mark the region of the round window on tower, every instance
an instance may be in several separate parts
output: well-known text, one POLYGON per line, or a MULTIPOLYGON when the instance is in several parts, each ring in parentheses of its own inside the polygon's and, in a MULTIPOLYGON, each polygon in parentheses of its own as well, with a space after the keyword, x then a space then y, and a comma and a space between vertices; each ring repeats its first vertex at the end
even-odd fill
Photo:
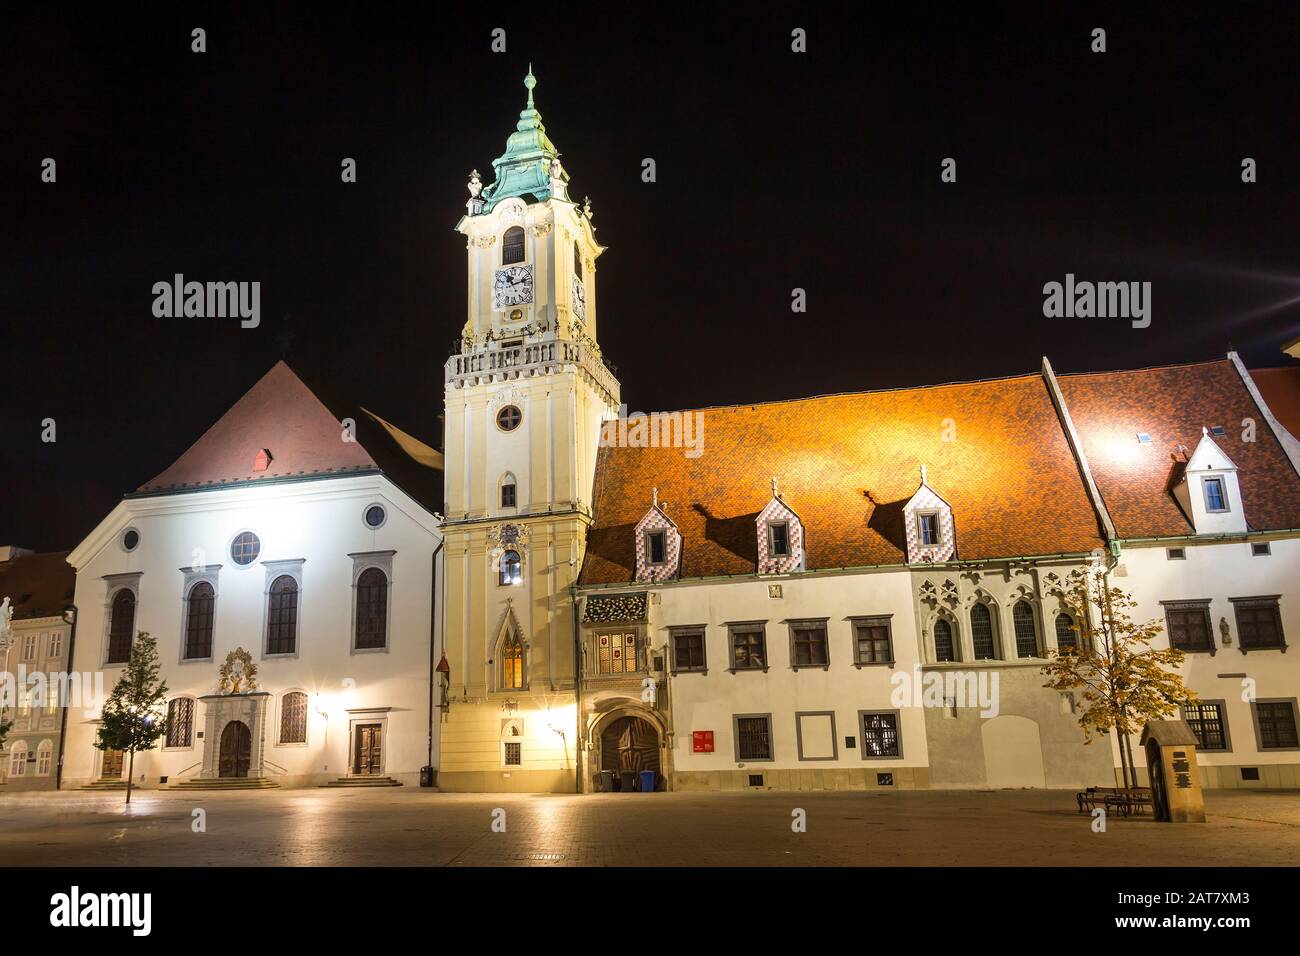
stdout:
POLYGON ((518 407, 513 405, 509 405, 504 407, 497 413, 496 420, 498 426, 501 430, 509 432, 515 430, 521 422, 522 418, 522 413, 518 407))

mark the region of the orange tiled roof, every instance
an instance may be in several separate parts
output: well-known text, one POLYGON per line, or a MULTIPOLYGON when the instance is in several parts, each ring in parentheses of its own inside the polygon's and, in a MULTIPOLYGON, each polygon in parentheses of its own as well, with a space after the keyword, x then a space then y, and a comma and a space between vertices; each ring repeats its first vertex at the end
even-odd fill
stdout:
POLYGON ((1280 422, 1292 435, 1300 437, 1300 366, 1263 369, 1252 369, 1250 374, 1266 403, 1280 422))
POLYGON ((378 467, 368 452, 358 442, 343 442, 341 424, 284 361, 280 361, 169 467, 137 490, 141 493, 219 486, 230 483, 361 471, 378 467), (254 470, 255 459, 263 449, 269 450, 272 459, 265 470, 254 470))
POLYGON ((72 605, 75 582, 75 570, 65 561, 69 552, 64 551, 20 555, 8 561, 0 562, 0 600, 9 596, 15 620, 56 616, 72 605))
POLYGON ((797 512, 805 526, 808 570, 905 562, 905 547, 901 508, 918 488, 920 465, 928 465, 929 485, 953 506, 959 560, 1055 553, 1082 553, 1103 546, 1098 522, 1042 377, 1031 375, 991 381, 830 396, 767 404, 704 409, 704 454, 691 460, 679 448, 601 448, 597 465, 594 512, 580 584, 631 582, 635 564, 632 528, 650 507, 653 486, 683 536, 682 578, 755 572, 757 553, 756 516, 770 498, 770 479, 776 476, 785 502, 797 512), (955 425, 955 441, 944 441, 946 418, 955 425))
POLYGON ((1059 376, 1059 382, 1101 495, 1121 538, 1153 537, 1192 534, 1194 530, 1169 491, 1180 464, 1178 445, 1190 456, 1202 436, 1202 427, 1224 426, 1227 435, 1215 440, 1238 468, 1245 515, 1250 529, 1262 530, 1300 527, 1300 480, 1230 361, 1222 360, 1191 365, 1059 376), (1255 420, 1255 442, 1242 442, 1243 419, 1255 420), (1142 431, 1151 435, 1150 444, 1139 444, 1135 436, 1142 431))

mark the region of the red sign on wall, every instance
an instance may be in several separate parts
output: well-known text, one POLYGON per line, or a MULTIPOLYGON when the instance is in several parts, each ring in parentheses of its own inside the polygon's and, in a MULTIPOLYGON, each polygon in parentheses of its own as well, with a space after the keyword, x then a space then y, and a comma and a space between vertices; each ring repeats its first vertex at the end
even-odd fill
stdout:
POLYGON ((698 753, 710 753, 714 752, 714 732, 710 730, 693 731, 692 736, 693 752, 698 753))

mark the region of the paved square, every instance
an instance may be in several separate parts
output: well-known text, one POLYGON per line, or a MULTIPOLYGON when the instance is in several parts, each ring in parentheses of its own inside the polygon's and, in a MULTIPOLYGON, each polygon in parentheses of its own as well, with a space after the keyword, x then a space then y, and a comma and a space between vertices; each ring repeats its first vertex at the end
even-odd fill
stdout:
POLYGON ((136 792, 128 809, 121 793, 0 794, 0 859, 7 865, 121 866, 252 865, 597 866, 1080 865, 1258 866, 1300 864, 1300 791, 1218 791, 1207 793, 1207 825, 1158 824, 1149 819, 1111 819, 1106 833, 1093 833, 1088 816, 1075 812, 1073 794, 1065 791, 925 792, 752 792, 707 794, 483 795, 442 794, 405 787, 379 790, 284 790, 238 793, 136 792), (807 832, 792 833, 792 811, 806 810, 807 832), (192 832, 196 809, 205 811, 206 832, 192 832), (505 832, 493 832, 494 809, 504 810, 505 832))

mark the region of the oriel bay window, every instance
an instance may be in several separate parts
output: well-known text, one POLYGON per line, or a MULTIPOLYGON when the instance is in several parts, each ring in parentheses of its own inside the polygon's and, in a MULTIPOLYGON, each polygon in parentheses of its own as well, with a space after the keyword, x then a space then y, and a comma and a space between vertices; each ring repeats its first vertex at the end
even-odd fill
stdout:
POLYGON ((794 668, 814 666, 828 668, 828 647, 826 619, 789 621, 791 648, 791 664, 794 668))
POLYGON ((601 633, 596 635, 597 664, 597 672, 603 675, 634 674, 642 670, 639 666, 637 633, 633 630, 601 633))
POLYGON ((1278 595, 1260 597, 1230 598, 1236 619, 1239 647, 1243 652, 1259 649, 1285 649, 1286 645, 1283 634, 1278 595))
POLYGON ((742 622, 728 625, 729 639, 731 650, 731 671, 748 670, 767 670, 767 661, 764 622, 742 622))
POLYGON ((1167 633, 1172 647, 1188 652, 1202 652, 1215 653, 1212 627, 1209 610, 1210 600, 1199 600, 1169 601, 1161 602, 1165 609, 1167 633))

